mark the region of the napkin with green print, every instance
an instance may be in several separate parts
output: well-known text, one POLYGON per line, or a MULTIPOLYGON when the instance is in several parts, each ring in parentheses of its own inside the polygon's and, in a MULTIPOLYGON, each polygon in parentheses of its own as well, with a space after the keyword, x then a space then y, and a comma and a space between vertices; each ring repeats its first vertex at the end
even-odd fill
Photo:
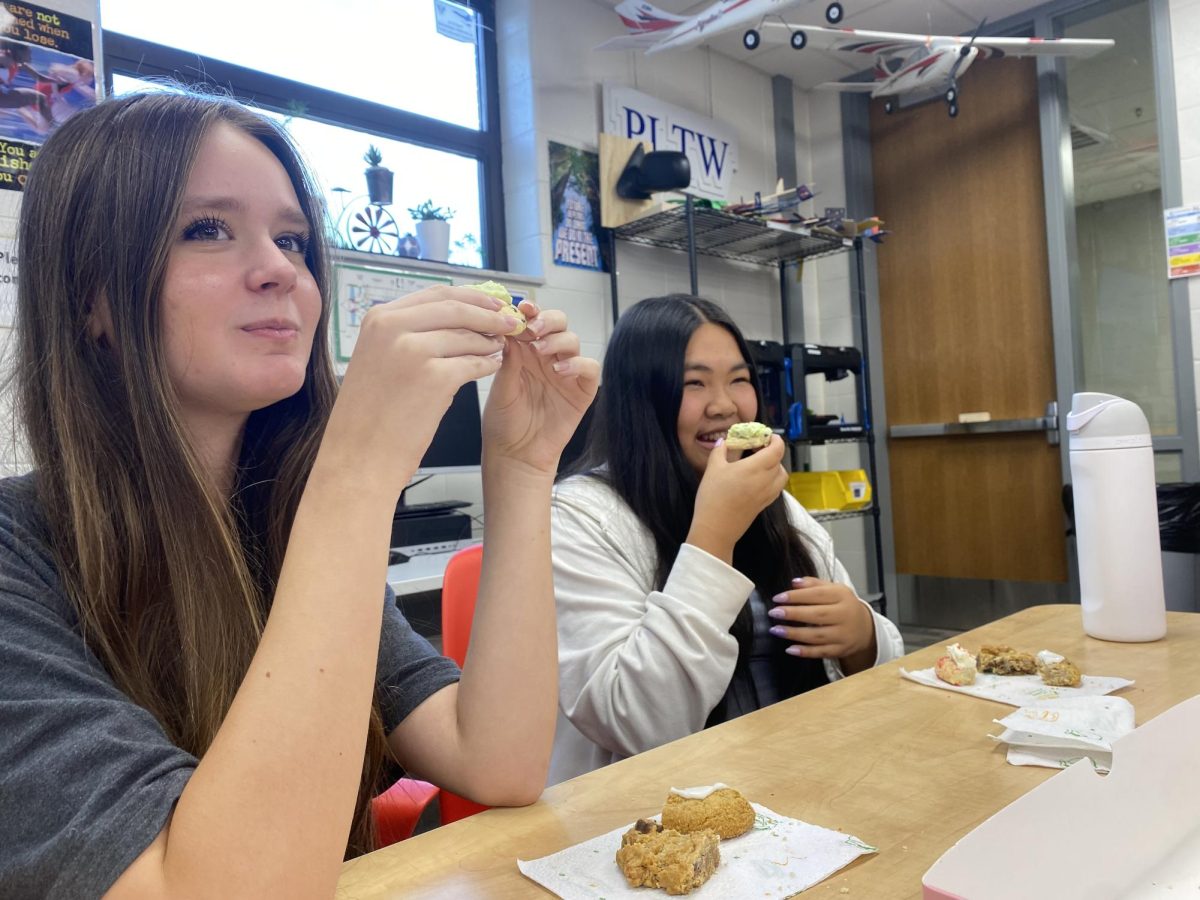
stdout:
POLYGON ((1022 707, 1002 719, 993 720, 1006 728, 1001 735, 988 735, 994 740, 1008 744, 1008 762, 1012 764, 1064 768, 1085 758, 1100 772, 1108 772, 1112 764, 1111 742, 1135 729, 1135 716, 1132 704, 1123 698, 1108 696, 1086 696, 1051 699, 1022 707))

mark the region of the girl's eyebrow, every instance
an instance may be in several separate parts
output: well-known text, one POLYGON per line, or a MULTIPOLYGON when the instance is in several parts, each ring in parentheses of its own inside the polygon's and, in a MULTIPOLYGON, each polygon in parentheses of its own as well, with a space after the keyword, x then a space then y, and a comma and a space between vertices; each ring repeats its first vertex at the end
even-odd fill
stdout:
MULTIPOLYGON (((711 373, 714 371, 712 367, 702 363, 685 361, 685 372, 692 371, 696 371, 706 373, 711 373)), ((730 367, 729 372, 749 369, 749 365, 745 360, 730 367)))
MULTIPOLYGON (((247 206, 240 198, 223 196, 211 197, 196 196, 185 198, 182 205, 182 211, 186 213, 196 210, 209 210, 219 212, 226 212, 245 213, 247 206)), ((279 209, 276 215, 279 220, 286 224, 307 228, 309 224, 308 219, 298 207, 287 205, 279 209)))

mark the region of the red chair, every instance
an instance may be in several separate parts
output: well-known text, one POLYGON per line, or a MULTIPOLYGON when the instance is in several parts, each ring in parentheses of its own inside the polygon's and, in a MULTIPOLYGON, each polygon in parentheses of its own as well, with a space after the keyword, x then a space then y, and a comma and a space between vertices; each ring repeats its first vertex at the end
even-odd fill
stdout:
POLYGON ((388 789, 372 799, 371 805, 377 831, 377 846, 382 847, 404 840, 412 835, 421 816, 428 805, 439 793, 438 786, 417 779, 401 778, 388 789))
MULTIPOLYGON (((461 667, 465 664, 478 591, 483 555, 483 545, 477 545, 458 551, 448 562, 444 576, 441 599, 443 652, 461 667)), ((448 824, 489 808, 442 789, 439 800, 442 825, 448 824)))

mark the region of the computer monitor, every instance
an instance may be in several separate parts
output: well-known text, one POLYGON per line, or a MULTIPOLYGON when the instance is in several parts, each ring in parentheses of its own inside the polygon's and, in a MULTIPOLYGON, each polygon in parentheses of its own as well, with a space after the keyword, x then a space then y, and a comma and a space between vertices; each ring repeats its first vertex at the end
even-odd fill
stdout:
POLYGON ((460 388, 443 417, 415 475, 420 476, 424 475, 480 472, 482 445, 480 406, 477 383, 471 380, 460 388))

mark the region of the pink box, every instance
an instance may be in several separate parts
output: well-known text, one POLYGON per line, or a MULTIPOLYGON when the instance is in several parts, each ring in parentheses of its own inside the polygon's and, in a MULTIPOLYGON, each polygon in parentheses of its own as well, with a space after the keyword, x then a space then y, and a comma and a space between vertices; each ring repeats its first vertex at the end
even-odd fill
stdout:
POLYGON ((1104 900, 1110 898, 1200 897, 1200 695, 1178 704, 1113 743, 1113 773, 1101 777, 1086 762, 1075 764, 1030 791, 968 833, 927 871, 922 879, 924 900, 1003 900, 1044 897, 1060 900, 1104 900))

